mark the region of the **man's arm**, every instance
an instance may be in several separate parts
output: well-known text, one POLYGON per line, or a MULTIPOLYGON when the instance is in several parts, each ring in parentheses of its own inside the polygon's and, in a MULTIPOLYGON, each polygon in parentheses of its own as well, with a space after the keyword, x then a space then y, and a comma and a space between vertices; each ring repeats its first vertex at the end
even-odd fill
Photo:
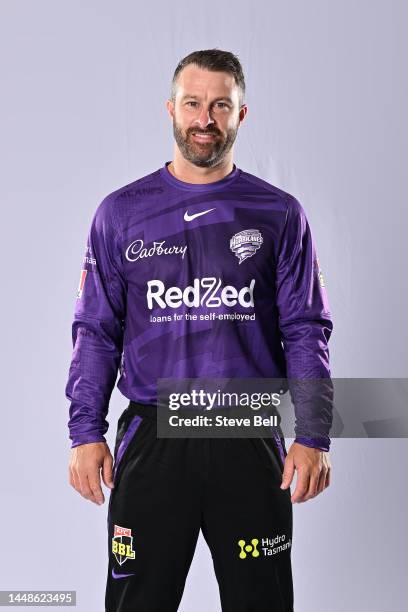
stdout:
POLYGON ((276 290, 279 315, 279 323, 287 367, 287 375, 296 416, 295 441, 302 445, 328 451, 330 446, 329 432, 332 422, 332 387, 330 372, 328 342, 332 332, 333 324, 327 295, 319 265, 315 246, 307 218, 302 207, 296 198, 287 193, 287 212, 285 226, 281 238, 277 266, 276 290))
POLYGON ((81 279, 75 306, 72 333, 73 352, 65 392, 67 398, 71 401, 68 424, 72 448, 83 444, 106 441, 104 435, 108 428, 107 416, 110 397, 115 384, 123 347, 123 335, 126 304, 126 283, 123 272, 120 248, 120 236, 114 215, 113 204, 108 195, 99 205, 94 215, 88 235, 84 260, 81 273, 81 279))

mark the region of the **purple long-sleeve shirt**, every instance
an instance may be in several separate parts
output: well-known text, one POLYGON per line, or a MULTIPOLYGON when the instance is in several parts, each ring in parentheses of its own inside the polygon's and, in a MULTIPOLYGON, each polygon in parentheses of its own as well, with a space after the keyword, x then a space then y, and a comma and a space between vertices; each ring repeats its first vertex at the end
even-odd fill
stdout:
MULTIPOLYGON (((109 194, 97 207, 89 230, 76 301, 72 329, 73 352, 65 393, 70 402, 68 427, 73 446, 105 440, 109 402, 119 372, 118 388, 127 399, 143 403, 156 404, 158 378, 236 377, 312 379, 330 379, 328 343, 333 327, 328 300, 310 228, 303 208, 295 197, 234 165, 232 172, 221 180, 207 184, 192 184, 181 181, 171 174, 166 163, 160 169, 109 194), (206 320, 198 315, 212 313, 255 313, 251 320, 206 320), (195 314, 197 318, 174 315, 195 314)), ((295 405, 297 442, 328 451, 330 444, 329 432, 332 418, 330 402, 306 407, 300 401, 295 405), (324 431, 317 439, 311 421, 319 422, 324 431)))

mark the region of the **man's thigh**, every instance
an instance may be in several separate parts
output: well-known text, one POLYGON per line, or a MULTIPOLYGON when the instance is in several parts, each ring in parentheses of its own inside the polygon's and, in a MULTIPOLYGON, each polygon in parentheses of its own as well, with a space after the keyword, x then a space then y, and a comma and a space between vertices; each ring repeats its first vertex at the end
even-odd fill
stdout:
POLYGON ((243 612, 258 611, 291 612, 293 608, 293 591, 291 561, 292 529, 292 507, 290 489, 284 490, 280 489, 282 478, 283 464, 276 442, 272 438, 243 439, 212 439, 210 446, 210 463, 203 512, 203 534, 210 548, 219 585, 223 612, 243 612))
MULTIPOLYGON (((109 561, 106 591, 106 612, 148 611, 175 612, 178 608, 197 541, 201 522, 199 465, 200 461, 200 441, 177 439, 157 439, 156 422, 145 417, 139 422, 133 415, 122 422, 122 430, 131 431, 131 437, 125 438, 126 448, 121 457, 115 477, 115 487, 111 492, 108 517, 108 541, 109 561)), ((121 448, 120 442, 116 447, 116 457, 121 448)))

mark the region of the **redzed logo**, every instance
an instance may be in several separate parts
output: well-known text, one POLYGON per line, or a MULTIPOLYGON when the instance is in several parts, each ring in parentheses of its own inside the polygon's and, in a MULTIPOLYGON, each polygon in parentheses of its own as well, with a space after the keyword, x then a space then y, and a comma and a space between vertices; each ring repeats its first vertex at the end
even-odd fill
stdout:
POLYGON ((156 305, 163 309, 167 307, 172 308, 178 308, 183 304, 191 308, 203 306, 214 308, 223 305, 230 307, 234 306, 238 303, 242 306, 248 308, 254 306, 253 288, 254 290, 255 279, 252 279, 249 286, 242 287, 239 291, 232 285, 227 285, 221 288, 222 282, 221 278, 209 277, 204 278, 195 278, 192 285, 182 288, 175 286, 167 288, 161 280, 157 279, 151 280, 147 282, 147 303, 150 310, 156 305))

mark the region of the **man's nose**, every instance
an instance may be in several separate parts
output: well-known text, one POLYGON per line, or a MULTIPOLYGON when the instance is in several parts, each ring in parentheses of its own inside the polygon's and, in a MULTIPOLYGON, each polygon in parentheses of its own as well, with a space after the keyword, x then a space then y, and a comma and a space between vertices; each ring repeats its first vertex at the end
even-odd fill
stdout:
POLYGON ((210 124, 214 123, 213 117, 212 119, 211 114, 209 107, 202 106, 201 111, 200 111, 199 115, 195 121, 201 128, 205 128, 206 127, 210 124))

